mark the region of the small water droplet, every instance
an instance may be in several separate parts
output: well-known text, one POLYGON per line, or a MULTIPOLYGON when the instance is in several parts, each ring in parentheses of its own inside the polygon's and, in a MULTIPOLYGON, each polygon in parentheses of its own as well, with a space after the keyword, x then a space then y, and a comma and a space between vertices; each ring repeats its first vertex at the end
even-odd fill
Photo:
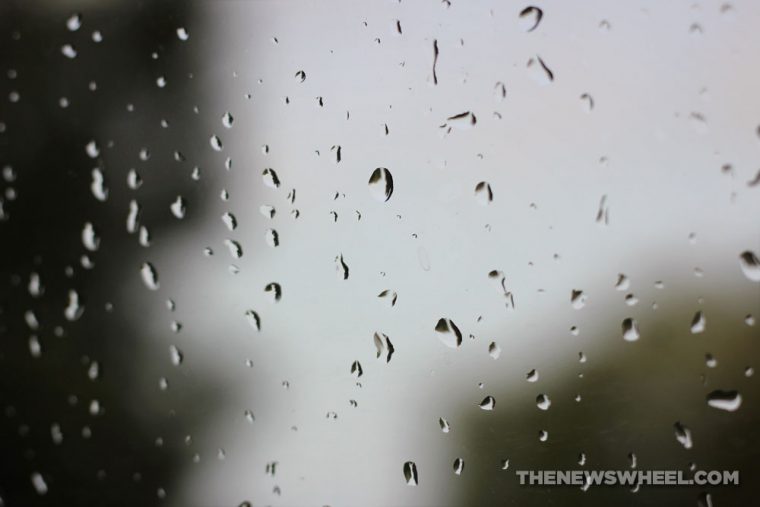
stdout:
POLYGON ((375 332, 373 336, 373 341, 376 348, 376 358, 380 358, 387 349, 386 363, 389 363, 393 354, 396 351, 388 336, 382 333, 375 332))
POLYGON ((540 430, 539 433, 539 441, 544 442, 546 442, 548 439, 548 431, 544 430, 540 430))
POLYGON ((273 248, 279 246, 279 235, 277 231, 273 229, 267 229, 265 232, 265 240, 268 246, 273 247, 273 248))
POLYGON ((170 209, 173 215, 178 219, 184 219, 186 212, 186 200, 181 196, 177 196, 174 202, 170 205, 170 209))
POLYGON ((461 113, 448 117, 443 127, 449 129, 454 128, 460 130, 465 130, 469 129, 473 127, 477 124, 477 118, 471 111, 466 111, 461 113))
POLYGON ((224 243, 227 247, 231 256, 234 258, 241 258, 243 254, 242 246, 236 241, 229 239, 224 239, 224 243))
POLYGON ((462 342, 462 334, 458 327, 451 320, 444 318, 440 318, 435 327, 435 330, 440 341, 445 345, 451 348, 456 348, 460 346, 462 342))
POLYGON ((519 13, 519 22, 520 28, 526 32, 531 32, 537 28, 543 16, 543 12, 540 8, 533 6, 528 6, 519 13))
POLYGON ((179 40, 183 41, 187 41, 189 38, 189 34, 187 30, 183 27, 178 27, 176 30, 176 34, 179 40))
POLYGON ((546 85, 554 81, 554 74, 545 63, 540 56, 536 56, 529 59, 526 66, 532 78, 540 85, 546 85))
POLYGON ((697 311, 693 317, 692 322, 691 320, 690 330, 692 334, 698 334, 704 332, 706 327, 706 319, 702 311, 697 311))
POLYGON ((456 458, 453 464, 453 469, 455 474, 457 475, 461 475, 464 469, 465 461, 461 458, 456 458))
POLYGON ((537 369, 533 369, 526 373, 526 380, 529 382, 537 382, 539 379, 539 373, 537 369))
POLYGON ((405 480, 407 485, 412 486, 417 486, 419 482, 418 477, 417 467, 415 463, 411 461, 406 461, 403 466, 403 472, 405 480))
POLYGON ((491 342, 488 347, 488 352, 491 358, 495 360, 499 358, 501 353, 501 349, 495 342, 491 342))
POLYGON ((264 290, 266 294, 268 294, 271 300, 271 302, 275 303, 280 301, 282 295, 282 291, 281 286, 277 283, 272 282, 266 285, 264 290))
POLYGON ((218 152, 222 150, 223 148, 223 144, 220 138, 216 135, 212 135, 209 140, 210 145, 212 149, 218 152))
POLYGON ((275 171, 270 168, 265 168, 262 174, 262 178, 265 185, 271 188, 279 188, 280 184, 280 181, 275 171))
POLYGON ((82 22, 82 17, 81 13, 74 13, 66 20, 66 26, 69 31, 74 32, 80 29, 82 22))
POLYGON ((751 251, 747 250, 740 254, 740 265, 743 273, 750 281, 760 282, 760 259, 751 251))
POLYGON ((96 232, 94 227, 92 223, 86 222, 83 229, 82 234, 82 240, 83 244, 87 250, 92 251, 98 250, 100 243, 100 239, 96 232))
POLYGON ((67 58, 72 59, 76 58, 77 54, 77 52, 73 45, 69 44, 64 44, 61 48, 61 53, 67 58))
POLYGON ((155 269, 152 264, 148 262, 144 262, 141 267, 141 273, 142 279, 145 285, 151 290, 158 290, 159 286, 158 275, 155 269))
POLYGON ((48 488, 47 484, 42 476, 39 472, 33 472, 30 477, 33 486, 35 490, 38 495, 43 496, 48 492, 48 488))
POLYGON ((450 431, 450 426, 448 422, 445 418, 439 418, 439 425, 443 433, 449 433, 450 431))
POLYGON ((551 405, 551 401, 547 395, 545 394, 539 394, 536 399, 536 403, 538 408, 545 411, 549 409, 551 405))
POLYGON ((92 178, 91 187, 90 187, 93 195, 96 199, 102 202, 106 201, 108 197, 108 189, 105 183, 105 178, 103 173, 100 169, 96 168, 91 171, 92 178))
POLYGON ((300 70, 295 73, 295 77, 296 79, 299 83, 303 83, 304 82, 306 78, 306 73, 302 70, 300 70))
POLYGON ((350 372, 355 378, 359 378, 363 375, 363 370, 359 361, 355 361, 351 364, 350 372))
POLYGON ((493 201, 493 193, 490 184, 484 181, 481 181, 476 185, 475 190, 475 194, 477 202, 481 205, 485 206, 493 201))
POLYGON ((233 117, 229 111, 226 111, 222 117, 221 121, 224 127, 229 128, 227 129, 232 128, 234 122, 234 118, 233 117))
POLYGON ((640 337, 640 335, 637 322, 631 318, 625 318, 622 323, 622 329, 623 339, 630 342, 637 341, 640 337))
POLYGON ((675 436, 678 442, 682 444, 685 449, 692 449, 693 443, 690 430, 678 421, 674 424, 675 436))
POLYGON ((571 290, 571 304, 573 308, 577 310, 582 308, 586 305, 587 297, 582 290, 571 290))
POLYGON ((174 366, 179 366, 183 363, 184 356, 181 350, 174 345, 169 345, 169 352, 171 361, 174 366))
POLYGON ((259 316, 254 310, 250 309, 245 312, 246 318, 251 326, 256 330, 259 331, 261 330, 261 325, 259 316))
POLYGON ((390 198, 394 189, 393 182, 393 178, 390 172, 387 168, 376 168, 369 179, 368 183, 371 195, 377 200, 381 202, 387 202, 390 198))
POLYGON ((345 262, 343 258, 342 254, 341 254, 335 258, 336 272, 339 279, 343 280, 347 280, 349 277, 349 268, 345 262))
POLYGON ((488 411, 492 411, 495 407, 495 399, 491 396, 487 396, 480 402, 479 407, 483 410, 488 411))
POLYGON ((66 319, 70 321, 74 321, 80 318, 84 311, 84 306, 80 303, 80 299, 78 293, 74 290, 70 290, 68 293, 68 303, 64 311, 64 315, 66 319))

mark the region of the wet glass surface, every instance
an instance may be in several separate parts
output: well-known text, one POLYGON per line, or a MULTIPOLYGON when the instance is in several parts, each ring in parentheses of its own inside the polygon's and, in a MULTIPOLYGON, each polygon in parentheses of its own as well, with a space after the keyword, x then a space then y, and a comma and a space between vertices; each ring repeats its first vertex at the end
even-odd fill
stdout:
POLYGON ((753 2, 559 2, 536 4, 447 0, 362 2, 190 1, 6 1, 0 4, 0 357, 0 505, 123 505, 224 506, 257 505, 751 505, 758 496, 760 393, 754 372, 760 352, 760 130, 758 5, 753 2), (740 470, 741 486, 625 487, 521 487, 514 470, 635 470, 740 470))

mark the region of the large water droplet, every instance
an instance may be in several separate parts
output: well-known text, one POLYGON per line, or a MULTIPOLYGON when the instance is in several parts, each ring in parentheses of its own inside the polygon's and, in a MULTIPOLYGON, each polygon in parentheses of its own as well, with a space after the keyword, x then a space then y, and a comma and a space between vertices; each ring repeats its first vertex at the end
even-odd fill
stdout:
POLYGON ((390 198, 394 190, 392 173, 386 168, 376 168, 369 179, 368 183, 371 195, 377 200, 383 202, 387 202, 390 198))
POLYGON ((714 408, 731 412, 738 410, 742 403, 742 398, 738 391, 734 390, 714 390, 707 395, 706 399, 709 406, 714 408))
POLYGON ((388 336, 382 333, 376 332, 373 337, 373 341, 376 348, 376 357, 380 358, 387 349, 386 362, 390 362, 392 356, 395 351, 395 349, 390 340, 388 336))

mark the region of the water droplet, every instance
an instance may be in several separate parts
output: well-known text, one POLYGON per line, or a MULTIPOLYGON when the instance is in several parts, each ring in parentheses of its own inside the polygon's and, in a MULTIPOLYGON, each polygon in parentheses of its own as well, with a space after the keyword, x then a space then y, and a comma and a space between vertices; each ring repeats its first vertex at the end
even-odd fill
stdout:
POLYGON ((396 292, 391 291, 387 289, 384 290, 376 297, 386 300, 391 307, 395 306, 396 300, 397 300, 397 296, 396 292))
POLYGON ((158 275, 155 269, 152 264, 148 262, 144 262, 141 267, 141 274, 144 284, 151 290, 157 290, 159 287, 158 275))
POLYGON ((272 206, 266 205, 262 205, 259 209, 260 213, 267 218, 271 219, 275 217, 276 212, 275 208, 272 206))
POLYGON ((531 32, 537 28, 543 16, 543 12, 540 8, 533 6, 528 6, 519 13, 519 22, 520 28, 526 32, 531 32))
POLYGON ((37 494, 41 496, 45 495, 48 491, 48 487, 42 475, 38 472, 33 472, 30 478, 33 486, 37 494))
POLYGON ((704 332, 706 327, 706 319, 702 311, 697 311, 694 316, 691 322, 690 330, 692 334, 698 334, 704 332))
POLYGON ((393 354, 396 351, 390 340, 388 336, 382 333, 375 332, 373 337, 373 341, 376 348, 376 358, 380 358, 387 349, 386 363, 389 363, 393 354))
POLYGON ((141 207, 135 200, 131 200, 129 204, 129 211, 127 216, 126 225, 127 231, 131 234, 137 231, 139 222, 141 207))
POLYGON ((342 254, 341 254, 335 258, 336 272, 339 279, 343 280, 347 280, 349 276, 349 268, 344 261, 342 254))
POLYGON ((280 301, 282 295, 282 291, 281 286, 277 283, 272 282, 266 285, 264 290, 266 294, 268 294, 270 298, 273 303, 280 301))
POLYGON ((260 331, 261 329, 260 319, 257 313, 254 310, 250 309, 245 312, 245 315, 249 323, 255 330, 260 331))
POLYGON ((537 369, 533 369, 526 373, 526 380, 529 382, 537 382, 539 379, 539 373, 537 369))
POLYGON ((551 401, 547 395, 545 394, 539 394, 536 399, 536 403, 538 408, 545 411, 549 409, 551 405, 551 401))
POLYGON ((592 111, 594 107, 594 101, 592 97, 592 96, 587 93, 583 93, 580 97, 584 107, 584 111, 588 113, 592 112, 592 111))
POLYGON ((66 22, 66 26, 69 31, 74 32, 80 29, 82 22, 82 17, 81 13, 74 13, 68 18, 66 22))
POLYGON ((94 226, 90 222, 86 222, 84 226, 82 233, 82 240, 83 244, 87 250, 92 251, 96 251, 99 247, 100 243, 100 239, 95 230, 94 226))
POLYGON ((295 73, 295 77, 296 79, 299 83, 303 83, 304 82, 306 78, 306 73, 302 70, 300 70, 295 73))
POLYGON ((494 92, 495 94, 496 100, 500 102, 506 98, 507 92, 505 84, 501 82, 497 82, 495 86, 494 92))
POLYGON ((80 299, 78 293, 74 290, 70 290, 68 293, 68 303, 64 311, 64 315, 66 319, 70 321, 74 321, 80 318, 84 311, 84 306, 80 303, 80 299))
POLYGON ((618 276, 618 277, 617 281, 615 285, 615 289, 620 291, 624 291, 628 289, 630 285, 630 280, 625 274, 621 273, 618 276))
POLYGON ((280 184, 280 181, 275 171, 270 168, 265 168, 262 174, 262 178, 265 185, 271 188, 279 188, 280 184))
POLYGON ((229 239, 224 239, 224 243, 227 247, 232 257, 237 259, 242 257, 243 251, 241 245, 236 241, 229 239))
POLYGON ((488 347, 488 352, 491 358, 495 360, 499 358, 501 353, 501 349, 500 348, 495 342, 491 342, 488 347))
POLYGON ((185 199, 181 196, 177 196, 174 202, 170 205, 170 209, 173 215, 178 219, 184 219, 186 212, 186 203, 185 199))
POLYGON ((445 418, 439 418, 439 424, 442 432, 445 433, 449 433, 450 431, 450 426, 448 422, 445 418))
POLYGON ((355 361, 351 364, 350 372, 355 378, 359 378, 363 375, 363 370, 359 361, 355 361))
POLYGON ((691 434, 690 430, 679 422, 674 423, 675 436, 678 442, 682 444, 685 449, 691 449, 693 445, 691 434))
POLYGON ((460 346, 462 342, 462 333, 452 320, 444 318, 440 318, 435 327, 435 330, 440 341, 445 345, 451 348, 456 348, 460 346))
POLYGON ((222 117, 221 121, 224 127, 229 128, 227 129, 232 128, 234 122, 234 118, 233 117, 229 111, 226 111, 222 117))
POLYGON ((135 169, 130 169, 127 176, 127 182, 129 189, 136 190, 142 186, 143 181, 139 174, 137 173, 135 169))
POLYGON ((61 48, 61 53, 67 58, 72 59, 76 58, 77 54, 77 52, 73 45, 69 44, 64 44, 61 48))
POLYGON ((403 466, 403 472, 405 480, 407 485, 412 486, 417 486, 419 482, 417 468, 415 463, 411 461, 406 461, 403 466))
POLYGON ((476 185, 475 190, 475 194, 477 202, 481 205, 485 206, 493 201, 493 193, 490 184, 484 181, 481 181, 476 185))
POLYGON ((368 183, 371 195, 377 200, 383 202, 387 202, 390 198, 394 190, 393 183, 393 178, 390 172, 387 168, 376 168, 369 179, 368 183))
POLYGON ((443 127, 448 129, 455 128, 459 130, 464 130, 469 129, 475 126, 477 122, 477 118, 471 111, 466 111, 461 113, 448 117, 443 127))
POLYGON ((751 281, 760 282, 760 260, 753 252, 748 250, 741 253, 740 256, 740 266, 745 276, 751 281))
POLYGON ((607 203, 607 196, 603 195, 601 198, 596 217, 596 223, 604 226, 609 225, 609 207, 607 203))
POLYGON ((492 411, 495 407, 495 399, 491 396, 487 396, 480 402, 479 407, 483 410, 488 411, 492 411))
POLYGON ((461 458, 456 458, 453 464, 453 469, 455 474, 457 475, 461 475, 463 471, 465 463, 463 459, 461 458))
POLYGON ((218 152, 222 150, 223 148, 223 144, 220 138, 216 135, 212 135, 209 140, 210 145, 212 149, 218 152))
POLYGON ((571 304, 573 308, 577 310, 582 308, 586 305, 587 297, 582 290, 571 290, 571 304))
POLYGON ((718 409, 726 411, 733 412, 739 409, 742 403, 742 398, 738 391, 734 390, 714 390, 707 395, 706 399, 709 406, 718 409))
POLYGON ((546 85, 550 83, 554 80, 554 75, 553 73, 539 56, 536 56, 529 59, 526 66, 532 78, 540 85, 546 85))
POLYGON ((44 287, 41 282, 39 274, 35 272, 31 272, 29 280, 28 289, 30 295, 35 298, 40 297, 44 292, 44 287))
POLYGON ((625 318, 622 323, 622 329, 623 339, 630 342, 637 341, 640 337, 640 335, 637 322, 631 318, 625 318))
POLYGON ((273 229, 267 229, 265 232, 265 240, 268 246, 273 247, 273 248, 279 246, 279 235, 277 231, 273 229))
POLYGON ((106 201, 108 197, 108 189, 105 183, 105 179, 103 174, 100 169, 96 168, 92 170, 91 176, 92 174, 91 190, 94 197, 98 200, 102 202, 106 201))
POLYGON ((169 345, 169 352, 171 361, 174 366, 179 366, 183 362, 184 356, 180 349, 173 345, 169 345))

